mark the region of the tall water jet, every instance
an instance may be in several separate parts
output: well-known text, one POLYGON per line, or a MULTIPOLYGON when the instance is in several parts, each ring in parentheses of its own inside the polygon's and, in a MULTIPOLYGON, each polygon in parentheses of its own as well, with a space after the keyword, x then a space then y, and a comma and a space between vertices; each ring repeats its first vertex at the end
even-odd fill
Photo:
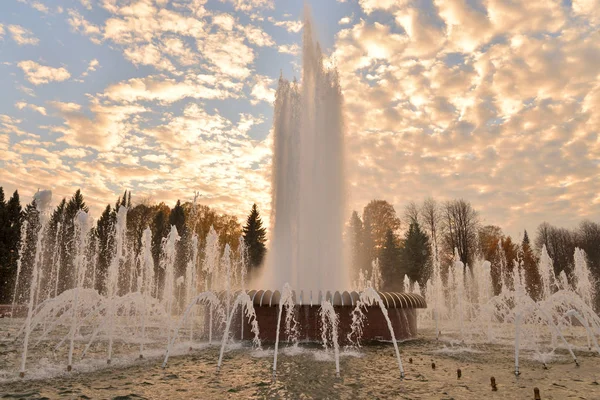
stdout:
POLYGON ((342 108, 343 99, 336 69, 326 69, 323 64, 323 57, 319 44, 314 42, 312 24, 307 16, 304 23, 302 83, 291 82, 281 77, 276 94, 274 117, 274 133, 271 248, 263 283, 269 287, 281 287, 287 282, 293 287, 306 290, 342 289, 350 287, 349 276, 342 259, 342 236, 345 205, 343 164, 344 160, 344 138, 342 108))
POLYGON ((115 300, 118 290, 119 270, 120 264, 124 261, 126 228, 127 218, 127 207, 121 206, 117 213, 117 221, 115 227, 115 253, 108 268, 107 283, 108 308, 107 312, 108 322, 108 333, 109 339, 107 359, 108 365, 112 362, 113 336, 114 335, 116 314, 115 305, 115 300))
POLYGON ((72 367, 72 362, 74 346, 75 335, 78 328, 78 310, 80 290, 83 286, 86 273, 86 250, 89 240, 89 233, 92 228, 88 213, 84 211, 80 210, 77 214, 74 221, 75 231, 75 235, 77 243, 75 257, 76 279, 76 283, 74 299, 71 310, 71 322, 70 337, 67 369, 70 371, 72 367))

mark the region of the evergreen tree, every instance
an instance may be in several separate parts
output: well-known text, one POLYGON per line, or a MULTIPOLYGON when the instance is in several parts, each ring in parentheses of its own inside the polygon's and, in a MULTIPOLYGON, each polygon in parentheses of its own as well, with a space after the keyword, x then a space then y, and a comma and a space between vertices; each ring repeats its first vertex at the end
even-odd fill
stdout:
POLYGON ((26 222, 24 239, 24 244, 22 248, 22 253, 20 256, 21 268, 18 280, 18 284, 15 288, 16 292, 16 299, 17 303, 27 302, 29 298, 29 292, 35 262, 38 240, 41 228, 40 212, 37 207, 35 200, 28 204, 24 212, 24 219, 26 222))
POLYGON ((8 300, 10 292, 10 271, 8 263, 9 256, 8 245, 8 213, 7 215, 5 196, 3 187, 0 187, 0 304, 5 304, 8 300))
POLYGON ((41 278, 40 291, 41 295, 40 300, 55 296, 56 284, 55 286, 56 276, 59 272, 60 256, 63 229, 66 205, 66 200, 64 197, 54 210, 46 226, 46 230, 44 234, 43 251, 45 262, 49 269, 47 273, 42 274, 41 278))
POLYGON ((527 291, 532 299, 539 300, 541 288, 541 277, 538 268, 537 260, 532 250, 527 231, 525 229, 523 240, 521 246, 521 260, 524 271, 525 283, 527 291))
POLYGON ((247 248, 248 246, 249 264, 249 268, 257 268, 262 264, 266 251, 265 240, 266 242, 266 229, 262 226, 262 222, 256 204, 253 204, 251 211, 247 219, 246 224, 243 229, 243 235, 247 248))
POLYGON ((364 232, 363 224, 361 219, 356 211, 353 212, 348 225, 348 236, 350 248, 351 259, 352 277, 357 279, 360 269, 368 270, 370 261, 365 253, 364 232))
POLYGON ((186 264, 186 258, 188 247, 189 238, 188 237, 185 223, 186 221, 185 211, 181 204, 180 200, 178 200, 175 206, 171 211, 169 217, 169 225, 175 226, 181 239, 177 242, 176 247, 175 272, 175 279, 185 274, 186 264))
POLYGON ((59 277, 58 286, 58 293, 62 293, 66 290, 73 288, 75 283, 75 270, 73 260, 76 245, 74 220, 77 214, 81 210, 87 212, 89 209, 85 203, 83 196, 79 188, 67 203, 65 209, 63 228, 61 234, 60 253, 59 277))
POLYGON ((152 252, 154 263, 156 286, 158 288, 162 287, 164 280, 164 269, 160 267, 160 260, 162 248, 162 242, 169 232, 168 215, 169 210, 164 204, 161 204, 158 211, 154 217, 152 225, 152 252), (161 205, 162 205, 166 208, 162 208, 161 205))
POLYGON ((408 275, 411 281, 418 281, 421 286, 425 284, 430 275, 431 257, 431 248, 429 239, 426 233, 422 231, 418 222, 413 222, 406 233, 404 242, 403 257, 404 265, 406 266, 408 275))
POLYGON ((403 283, 403 278, 406 271, 402 269, 401 257, 401 253, 397 238, 392 230, 388 229, 385 236, 385 240, 380 252, 379 265, 383 281, 383 286, 380 290, 389 291, 401 291, 403 283))
POLYGON ((108 269, 114 253, 114 233, 116 221, 116 214, 109 204, 105 209, 98 220, 95 232, 98 243, 98 251, 95 282, 95 288, 99 293, 103 294, 107 293, 106 281, 108 273, 108 269))
POLYGON ((21 231, 23 220, 23 215, 18 191, 15 191, 4 207, 4 199, 3 192, 1 201, 3 210, 2 223, 2 231, 3 241, 0 246, 4 247, 0 267, 2 270, 2 282, 3 286, 0 290, 0 303, 10 303, 12 299, 12 294, 14 287, 16 277, 18 260, 21 241, 21 231))
POLYGON ((169 217, 169 224, 174 225, 177 229, 179 236, 183 237, 185 230, 185 213, 179 199, 175 206, 171 211, 169 217))

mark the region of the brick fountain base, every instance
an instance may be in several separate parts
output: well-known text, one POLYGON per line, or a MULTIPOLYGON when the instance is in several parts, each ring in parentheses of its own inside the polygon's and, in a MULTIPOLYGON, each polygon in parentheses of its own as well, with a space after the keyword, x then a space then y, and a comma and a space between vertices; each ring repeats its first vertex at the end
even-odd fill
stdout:
MULTIPOLYGON (((294 308, 295 318, 298 323, 299 339, 306 342, 321 342, 321 319, 319 315, 321 300, 331 300, 339 319, 338 336, 341 344, 345 344, 351 329, 353 311, 359 298, 359 292, 341 292, 300 293, 297 297, 295 292, 294 308)), ((427 308, 425 300, 422 296, 410 293, 378 292, 386 306, 396 339, 401 340, 415 337, 417 333, 417 308, 427 308)), ((253 302, 259 326, 261 342, 274 342, 276 337, 279 302, 281 295, 279 291, 252 290, 248 293, 253 302)), ((363 312, 366 317, 363 328, 362 341, 384 340, 391 340, 390 332, 385 318, 379 306, 375 305, 366 307, 363 312)), ((241 333, 240 324, 241 320, 236 317, 232 328, 234 337, 240 340, 241 333)), ((243 339, 250 341, 253 337, 249 323, 244 320, 243 339)), ((287 340, 285 333, 285 310, 280 327, 280 340, 287 340)))

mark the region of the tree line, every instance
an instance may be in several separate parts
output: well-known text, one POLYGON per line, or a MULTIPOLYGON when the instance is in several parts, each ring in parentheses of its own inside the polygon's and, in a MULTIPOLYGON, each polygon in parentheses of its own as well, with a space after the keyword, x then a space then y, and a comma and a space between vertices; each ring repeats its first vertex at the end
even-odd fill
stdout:
MULTIPOLYGON (((351 273, 355 281, 361 270, 367 275, 372 274, 372 262, 378 259, 378 269, 383 279, 382 290, 402 291, 405 276, 423 287, 431 276, 433 263, 440 263, 443 275, 454 258, 458 257, 469 271, 480 260, 490 260, 494 293, 498 294, 517 266, 523 269, 526 287, 532 298, 540 298, 541 282, 538 265, 544 247, 557 276, 562 272, 572 282, 575 247, 584 250, 597 288, 596 304, 600 304, 600 224, 584 220, 574 229, 555 227, 545 222, 539 225, 532 241, 525 230, 519 242, 504 233, 500 227, 482 224, 478 213, 469 202, 462 199, 440 202, 428 197, 421 203, 409 202, 399 216, 391 204, 384 200, 371 200, 360 213, 353 211, 346 227, 345 240, 350 256, 351 273)), ((107 270, 115 253, 115 227, 119 210, 123 207, 127 209, 126 235, 131 253, 130 262, 137 260, 142 248, 143 231, 149 227, 152 233, 152 254, 157 282, 164 280, 164 271, 159 267, 163 242, 174 225, 181 239, 176 243, 175 277, 184 275, 191 250, 190 240, 196 233, 198 240, 197 246, 201 250, 211 226, 218 232, 221 246, 229 245, 236 252, 241 234, 248 249, 250 273, 262 264, 266 251, 266 233, 257 206, 253 205, 243 228, 235 216, 218 213, 207 206, 178 200, 172 208, 162 202, 152 205, 148 199, 132 205, 131 192, 127 191, 114 203, 106 206, 89 233, 89 257, 94 263, 86 278, 87 285, 105 294, 107 270)), ((0 304, 26 301, 34 263, 41 262, 43 272, 39 279, 42 288, 40 301, 59 294, 75 286, 75 218, 78 212, 89 210, 80 189, 69 198, 64 198, 46 216, 42 216, 35 199, 23 208, 16 190, 8 200, 0 186, 0 304), (16 292, 17 270, 21 277, 16 292), (42 226, 43 217, 48 221, 42 226)), ((136 275, 122 272, 120 290, 124 292, 136 289, 136 275)), ((123 271, 136 270, 130 266, 122 265, 123 271)), ((199 251, 200 263, 204 254, 199 251)))
POLYGON ((582 249, 587 254, 587 262, 596 285, 596 304, 600 306, 600 224, 586 220, 573 229, 556 227, 544 221, 537 228, 533 242, 525 229, 519 242, 504 233, 499 226, 482 224, 478 213, 467 200, 459 199, 442 202, 429 198, 420 203, 408 202, 400 216, 391 204, 384 200, 372 200, 365 206, 361 215, 354 210, 348 222, 345 235, 350 254, 352 278, 356 279, 361 269, 367 275, 371 272, 373 260, 378 259, 383 282, 382 290, 401 291, 405 275, 422 287, 431 276, 433 263, 438 262, 443 273, 447 273, 447 269, 454 257, 458 257, 469 272, 478 261, 490 260, 494 293, 499 294, 503 285, 509 280, 516 266, 523 269, 527 291, 533 299, 538 299, 541 294, 541 281, 538 265, 544 248, 551 259, 556 277, 563 271, 571 283, 573 279, 574 254, 576 248, 582 249))
MULTIPOLYGON (((248 250, 248 265, 251 273, 262 264, 266 251, 266 234, 257 207, 253 205, 245 225, 241 226, 236 217, 219 213, 207 206, 178 200, 172 208, 164 203, 150 204, 150 200, 143 200, 133 206, 130 191, 125 191, 114 204, 107 205, 90 231, 86 252, 94 267, 87 270, 86 286, 95 288, 100 294, 106 294, 108 269, 115 254, 115 233, 119 209, 126 207, 126 245, 131 253, 127 260, 120 266, 119 286, 120 294, 137 289, 136 263, 142 250, 142 238, 144 230, 149 227, 152 233, 152 254, 156 279, 159 286, 164 279, 164 271, 159 267, 163 242, 171 230, 171 226, 175 226, 180 237, 176 245, 175 278, 185 274, 186 264, 192 251, 191 240, 196 233, 198 249, 203 249, 208 232, 213 227, 219 235, 219 242, 223 248, 227 245, 236 252, 242 235, 248 250)), ((36 303, 55 296, 76 285, 74 258, 77 244, 75 219, 79 211, 89 211, 81 190, 77 190, 70 198, 63 198, 54 209, 43 215, 35 199, 22 208, 18 190, 6 201, 2 186, 0 189, 0 304, 28 302, 30 282, 34 265, 41 265, 39 280, 40 289, 36 303)), ((203 256, 200 251, 200 265, 203 256)))

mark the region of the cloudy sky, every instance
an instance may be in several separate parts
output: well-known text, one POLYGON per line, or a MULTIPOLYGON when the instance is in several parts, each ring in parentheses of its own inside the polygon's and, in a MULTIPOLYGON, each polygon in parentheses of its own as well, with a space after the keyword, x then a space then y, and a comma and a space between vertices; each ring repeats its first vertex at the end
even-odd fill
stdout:
MULTIPOLYGON (((242 217, 256 201, 265 215, 269 213, 272 103, 278 76, 299 76, 303 0, 1 0, 0 7, 0 185, 10 192, 17 188, 27 202, 38 188, 54 190, 55 201, 81 187, 95 214, 126 189, 132 189, 134 200, 143 198, 174 203, 176 199, 191 200, 194 190, 202 193, 202 202, 242 217)), ((443 200, 461 197, 471 201, 485 222, 501 225, 511 235, 526 227, 532 231, 542 221, 572 227, 582 218, 600 219, 600 0, 395 0, 314 0, 312 6, 317 31, 325 53, 338 68, 346 102, 350 207, 360 210, 372 198, 388 199, 400 212, 407 202, 430 196, 443 200)))

